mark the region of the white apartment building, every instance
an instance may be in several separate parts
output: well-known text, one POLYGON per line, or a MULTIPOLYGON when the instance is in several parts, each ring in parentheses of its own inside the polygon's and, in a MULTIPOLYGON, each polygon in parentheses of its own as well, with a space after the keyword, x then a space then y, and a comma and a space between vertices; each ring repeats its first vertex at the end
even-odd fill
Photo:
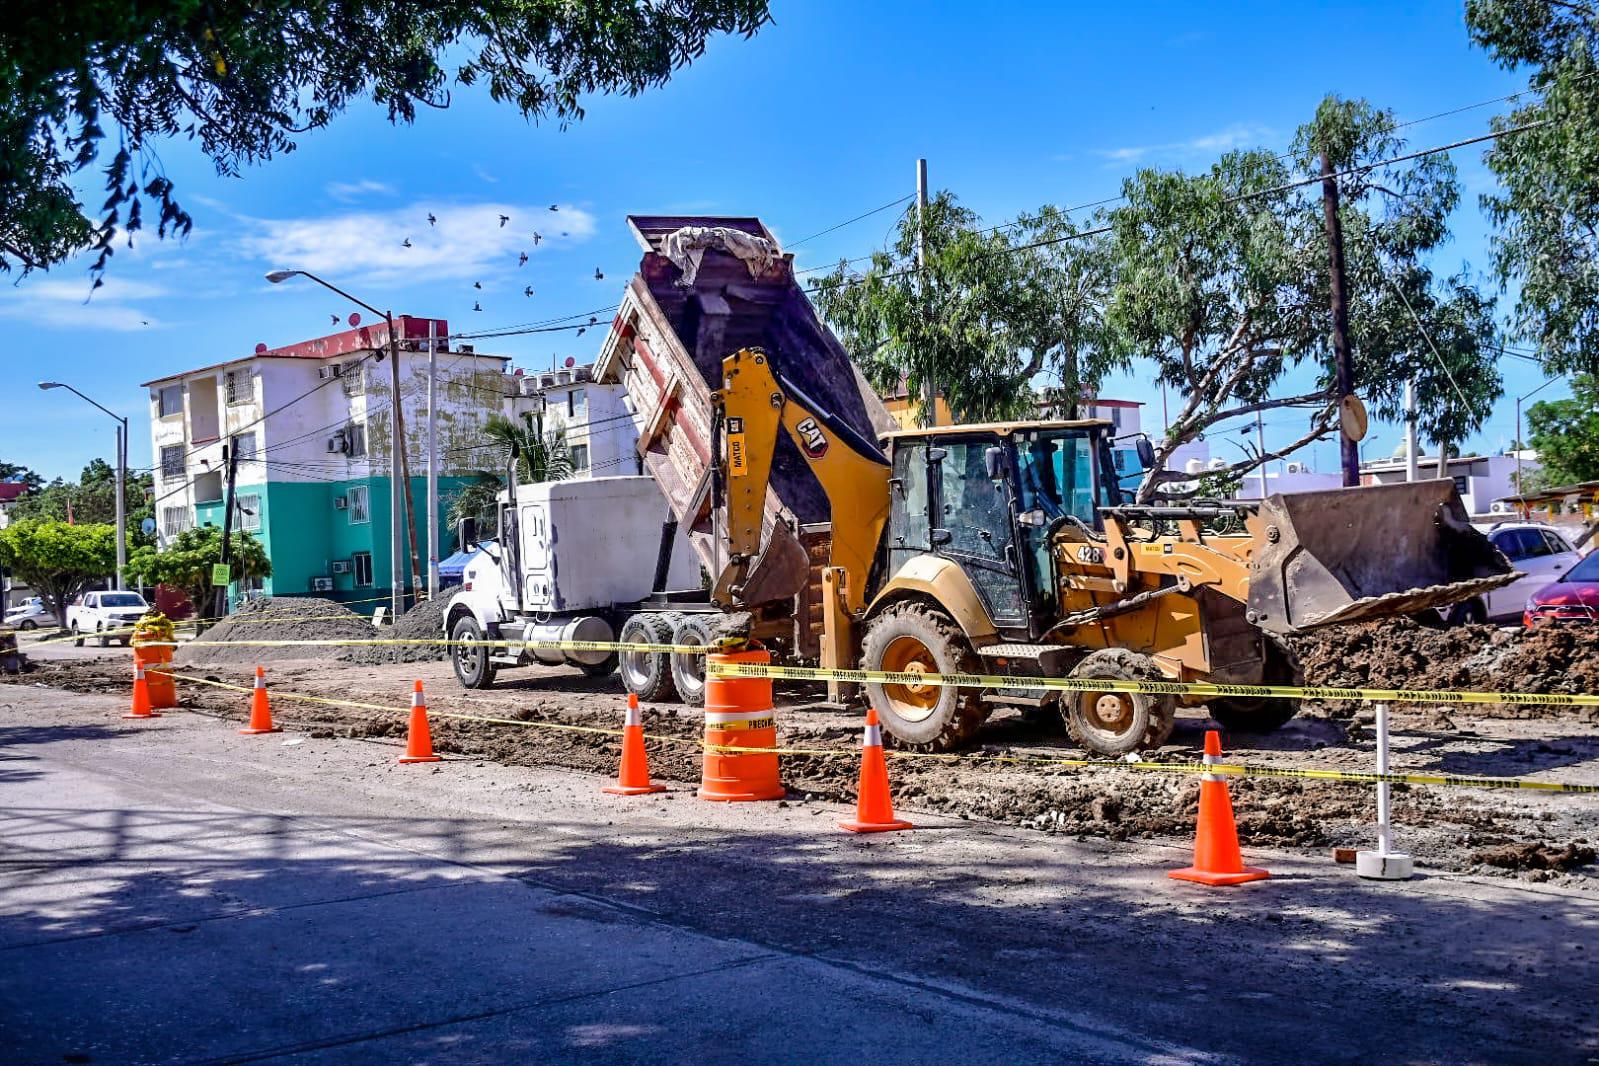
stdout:
POLYGON ((631 416, 625 389, 620 383, 595 383, 592 364, 522 374, 518 379, 522 398, 516 410, 541 418, 545 433, 562 433, 568 448, 574 477, 602 477, 635 475, 642 472, 637 447, 638 433, 631 416))

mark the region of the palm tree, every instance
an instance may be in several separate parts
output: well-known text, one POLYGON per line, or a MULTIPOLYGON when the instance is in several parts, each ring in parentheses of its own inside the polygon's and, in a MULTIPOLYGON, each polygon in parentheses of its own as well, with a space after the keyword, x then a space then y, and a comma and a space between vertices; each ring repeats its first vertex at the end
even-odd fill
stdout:
MULTIPOLYGON (((482 451, 495 453, 501 459, 500 470, 513 451, 518 455, 517 470, 519 482, 525 484, 564 480, 572 476, 571 460, 563 431, 541 436, 527 415, 519 422, 497 414, 489 417, 484 425, 484 433, 490 439, 482 451)), ((482 537, 497 536, 498 495, 503 487, 503 473, 480 469, 473 478, 451 501, 447 515, 453 529, 458 527, 462 517, 476 518, 482 537)))

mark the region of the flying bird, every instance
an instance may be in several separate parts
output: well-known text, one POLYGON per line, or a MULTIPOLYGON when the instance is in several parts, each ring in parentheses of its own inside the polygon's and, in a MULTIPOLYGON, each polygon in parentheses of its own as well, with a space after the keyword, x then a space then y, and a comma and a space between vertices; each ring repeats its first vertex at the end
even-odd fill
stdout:
POLYGON ((510 216, 503 214, 499 214, 498 216, 500 228, 504 228, 510 220, 510 216))
POLYGON ((554 212, 558 212, 559 209, 557 204, 553 204, 549 206, 549 211, 554 212))
POLYGON ((524 296, 529 297, 533 296, 534 292, 533 288, 529 285, 524 288, 524 296))
POLYGON ((519 267, 524 266, 530 257, 524 251, 519 256, 519 267))
POLYGON ((538 246, 542 239, 542 236, 536 231, 532 234, 534 246, 538 246))
POLYGON ((436 218, 433 213, 429 212, 426 217, 429 225, 432 226, 436 224, 436 218))
POLYGON ((597 317, 591 316, 588 321, 588 325, 593 325, 597 323, 597 317))
POLYGON ((603 280, 604 276, 600 268, 596 268, 594 274, 595 280, 603 280))
POLYGON ((340 316, 334 314, 330 314, 331 323, 329 324, 335 325, 339 324, 340 320, 340 316))
POLYGON ((402 247, 408 248, 412 247, 412 243, 410 241, 408 237, 402 241, 402 247))
POLYGON ((479 290, 483 289, 482 288, 481 282, 474 282, 474 288, 479 290))
POLYGON ((575 332, 575 337, 579 337, 585 332, 587 327, 581 327, 575 332))
POLYGON ((479 301, 474 303, 473 311, 477 312, 481 312, 483 310, 479 301))

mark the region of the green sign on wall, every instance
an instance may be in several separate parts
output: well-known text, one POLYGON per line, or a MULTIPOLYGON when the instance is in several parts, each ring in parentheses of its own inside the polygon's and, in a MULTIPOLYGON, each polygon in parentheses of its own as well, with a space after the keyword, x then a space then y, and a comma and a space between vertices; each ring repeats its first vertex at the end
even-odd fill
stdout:
POLYGON ((231 578, 230 567, 226 564, 214 564, 212 568, 212 582, 213 586, 224 587, 230 583, 231 578))

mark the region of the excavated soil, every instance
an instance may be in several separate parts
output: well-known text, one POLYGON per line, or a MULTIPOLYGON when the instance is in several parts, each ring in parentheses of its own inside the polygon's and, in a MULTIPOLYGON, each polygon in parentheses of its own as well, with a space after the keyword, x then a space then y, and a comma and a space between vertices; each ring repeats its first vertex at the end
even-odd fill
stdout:
MULTIPOLYGON (((462 691, 441 662, 371 664, 288 658, 275 662, 269 675, 275 716, 314 735, 401 740, 412 679, 424 679, 436 747, 447 755, 511 764, 559 766, 606 776, 614 775, 620 751, 616 737, 548 726, 617 727, 624 704, 616 677, 591 679, 564 667, 505 671, 491 691, 462 691), (288 692, 380 704, 393 711, 372 711, 289 700, 288 692), (451 713, 496 718, 525 725, 460 720, 451 713)), ((1002 712, 985 724, 977 747, 955 761, 894 753, 889 764, 896 801, 908 810, 994 821, 1082 838, 1191 841, 1200 781, 1193 775, 1106 766, 1067 768, 1046 760, 1083 757, 1058 730, 1002 712)), ((1580 863, 1490 862, 1481 855, 1513 849, 1587 847, 1599 824, 1594 797, 1395 785, 1394 819, 1400 845, 1426 866, 1599 886, 1599 870, 1580 863)), ((1395 707, 1395 769, 1599 782, 1599 728, 1578 722, 1472 717, 1480 708, 1450 706, 1447 728, 1413 708, 1395 707)), ((1257 777, 1229 784, 1244 845, 1302 848, 1371 847, 1375 802, 1370 786, 1257 777)), ((819 703, 814 687, 779 685, 779 741, 785 747, 838 753, 784 755, 782 773, 793 805, 813 799, 853 802, 858 774, 860 714, 819 703)), ((1371 713, 1309 707, 1287 728, 1268 736, 1231 735, 1227 755, 1258 765, 1369 771, 1374 763, 1369 732, 1358 727, 1371 713)), ((678 703, 644 707, 652 773, 667 781, 698 781, 701 715, 678 703)), ((126 661, 112 658, 45 663, 29 681, 82 691, 125 691, 126 661)), ((179 681, 185 707, 238 719, 247 711, 245 694, 179 681)), ((1183 712, 1171 744, 1147 757, 1152 761, 1193 762, 1208 718, 1198 709, 1183 712)), ((210 663, 186 672, 242 685, 250 683, 247 666, 210 663)), ((1418 681, 1372 673, 1370 683, 1418 681)))
MULTIPOLYGON (((393 626, 368 635, 387 640, 411 640, 436 642, 445 638, 442 630, 444 611, 449 601, 445 596, 417 604, 398 619, 393 626)), ((406 645, 388 644, 338 649, 337 658, 349 662, 368 665, 415 662, 444 661, 449 658, 449 649, 436 643, 419 643, 406 645)))
MULTIPOLYGON (((1299 639, 1294 645, 1309 684, 1342 687, 1406 688, 1570 694, 1599 693, 1599 626, 1586 623, 1550 623, 1531 630, 1497 628, 1486 624, 1434 629, 1406 618, 1337 627, 1299 639)), ((1532 705, 1482 705, 1471 708, 1476 716, 1599 722, 1599 707, 1532 705)), ((1325 706, 1331 714, 1348 716, 1362 705, 1332 701, 1325 706)))
POLYGON ((279 648, 241 645, 237 642, 272 640, 318 641, 369 640, 381 635, 368 620, 336 602, 319 598, 295 597, 249 601, 195 640, 178 648, 173 657, 178 666, 200 664, 227 665, 337 657, 338 648, 285 647, 279 648))

